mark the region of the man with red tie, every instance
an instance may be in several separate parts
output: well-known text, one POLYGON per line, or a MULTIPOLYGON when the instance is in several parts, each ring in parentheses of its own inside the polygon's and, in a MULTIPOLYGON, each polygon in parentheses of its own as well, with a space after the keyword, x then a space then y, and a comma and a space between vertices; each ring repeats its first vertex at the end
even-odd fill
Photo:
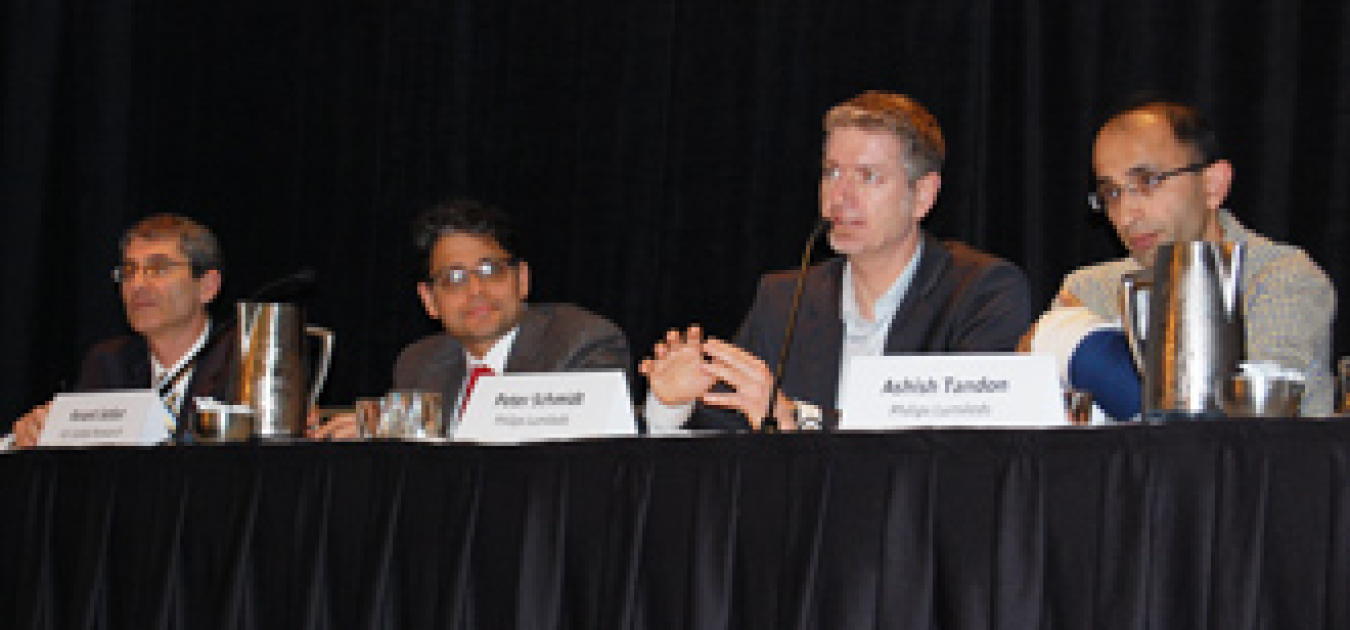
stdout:
MULTIPOLYGON (((427 266, 425 278, 417 284, 417 292, 427 313, 443 325, 445 331, 416 341, 401 352, 394 369, 394 388, 441 392, 446 409, 461 409, 480 376, 513 372, 548 372, 605 369, 630 369, 630 354, 626 338, 617 326, 594 313, 570 304, 526 304, 529 287, 529 265, 517 256, 506 214, 475 201, 458 200, 430 209, 416 222, 416 244, 427 266)), ((311 432, 314 437, 352 437, 356 427, 349 419, 339 418, 311 432)))

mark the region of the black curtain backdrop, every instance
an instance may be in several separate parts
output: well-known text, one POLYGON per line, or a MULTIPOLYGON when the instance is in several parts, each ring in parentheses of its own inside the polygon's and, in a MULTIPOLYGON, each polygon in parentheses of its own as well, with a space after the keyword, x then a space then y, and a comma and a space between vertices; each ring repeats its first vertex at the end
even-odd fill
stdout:
MULTIPOLYGON (((572 301, 606 314, 626 329, 638 355, 666 328, 698 321, 718 335, 732 334, 762 272, 791 266, 815 218, 821 115, 830 105, 869 88, 906 92, 930 106, 944 127, 950 148, 940 200, 926 227, 941 237, 963 239, 1024 265, 1040 303, 1048 300, 1067 270, 1123 253, 1105 220, 1090 215, 1084 202, 1093 130, 1108 107, 1140 89, 1162 90, 1196 102, 1211 111, 1238 171, 1229 206, 1252 228, 1304 247, 1345 288, 1350 261, 1343 245, 1350 227, 1350 4, 1336 2, 1273 0, 1112 2, 803 0, 578 2, 574 0, 334 1, 4 0, 0 187, 4 308, 0 310, 0 424, 69 384, 86 347, 126 328, 109 272, 120 231, 143 215, 170 210, 195 216, 219 233, 227 254, 225 306, 272 278, 311 265, 321 276, 309 318, 338 332, 337 358, 324 402, 338 404, 385 390, 398 349, 434 329, 415 299, 409 220, 428 202, 455 194, 483 198, 515 213, 533 272, 535 301, 572 301)), ((1341 322, 1339 354, 1350 336, 1341 322)))

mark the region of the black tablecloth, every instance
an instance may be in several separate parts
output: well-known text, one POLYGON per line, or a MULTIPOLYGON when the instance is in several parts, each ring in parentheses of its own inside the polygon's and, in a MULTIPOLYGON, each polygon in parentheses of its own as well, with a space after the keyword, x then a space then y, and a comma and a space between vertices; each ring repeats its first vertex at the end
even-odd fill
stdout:
POLYGON ((1350 422, 1284 421, 1017 431, 946 430, 891 433, 628 439, 515 447, 389 443, 271 444, 27 452, 0 457, 0 542, 0 628, 773 628, 1350 628, 1350 422))

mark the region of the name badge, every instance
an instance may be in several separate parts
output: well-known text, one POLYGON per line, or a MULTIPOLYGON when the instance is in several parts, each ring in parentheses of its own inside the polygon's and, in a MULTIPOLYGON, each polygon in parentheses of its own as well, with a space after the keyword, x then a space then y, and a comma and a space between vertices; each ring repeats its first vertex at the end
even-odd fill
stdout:
POLYGON ((47 447, 81 447, 103 445, 153 445, 167 439, 171 417, 160 397, 150 390, 126 390, 94 393, 70 393, 57 395, 51 405, 37 445, 47 447))
POLYGON ((944 426, 975 427, 1015 427, 1064 425, 1068 423, 1053 357, 1046 355, 1002 354, 991 355, 961 354, 866 357, 855 358, 849 363, 846 384, 846 404, 841 411, 840 428, 865 430, 944 426))
POLYGON ((521 442, 555 439, 572 439, 602 436, 636 435, 636 425, 623 371, 605 370, 601 371, 536 374, 506 374, 479 378, 452 439, 493 442, 521 442))

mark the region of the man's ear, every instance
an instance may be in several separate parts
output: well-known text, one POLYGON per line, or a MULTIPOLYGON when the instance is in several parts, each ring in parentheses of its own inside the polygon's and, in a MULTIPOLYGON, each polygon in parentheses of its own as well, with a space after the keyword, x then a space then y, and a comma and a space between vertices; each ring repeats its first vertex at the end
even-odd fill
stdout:
POLYGON ((426 282, 417 282, 417 291, 423 306, 427 313, 431 318, 439 321, 440 319, 433 293, 433 288, 426 282))
POLYGON ((221 275, 218 269, 209 269, 202 274, 198 279, 199 302, 203 305, 208 304, 215 299, 219 293, 222 283, 221 275))
POLYGON ((1226 198, 1231 186, 1233 175, 1233 166, 1226 160, 1217 160, 1202 172, 1202 184, 1204 188, 1206 208, 1212 210, 1220 208, 1226 198))
POLYGON ((529 281, 529 271, 528 264, 523 260, 517 263, 517 286, 518 292, 522 301, 526 299, 529 293, 530 284, 529 281))
POLYGON ((941 187, 941 175, 935 171, 924 175, 914 182, 915 195, 914 216, 916 221, 923 219, 935 204, 938 193, 941 187))

